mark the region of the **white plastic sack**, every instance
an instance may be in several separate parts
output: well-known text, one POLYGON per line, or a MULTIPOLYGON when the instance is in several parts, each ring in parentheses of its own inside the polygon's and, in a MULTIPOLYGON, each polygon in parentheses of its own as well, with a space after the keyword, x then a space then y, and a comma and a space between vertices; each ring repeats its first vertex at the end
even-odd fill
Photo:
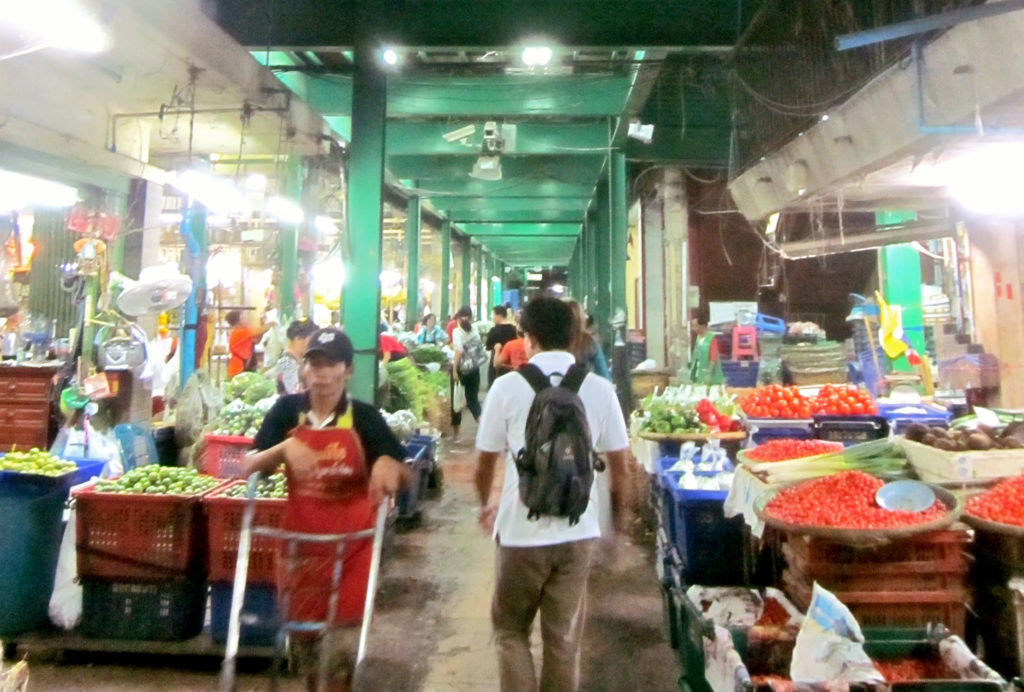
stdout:
POLYGON ((49 604, 48 611, 51 621, 58 627, 69 630, 76 626, 82 615, 82 588, 77 579, 76 532, 76 515, 74 507, 71 508, 60 547, 53 591, 49 604))
POLYGON ((455 382, 452 403, 452 410, 455 412, 459 412, 467 406, 467 400, 464 388, 461 383, 455 382))

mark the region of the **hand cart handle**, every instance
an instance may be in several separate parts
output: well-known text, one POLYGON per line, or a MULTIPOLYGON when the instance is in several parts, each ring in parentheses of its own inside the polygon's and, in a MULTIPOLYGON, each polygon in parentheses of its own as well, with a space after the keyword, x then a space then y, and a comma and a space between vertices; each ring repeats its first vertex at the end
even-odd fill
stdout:
POLYGON ((228 624, 228 630, 225 648, 225 654, 220 677, 219 692, 232 692, 235 688, 235 672, 240 633, 240 621, 248 570, 252 531, 252 524, 255 508, 256 491, 261 480, 265 479, 265 474, 258 472, 250 475, 247 481, 246 499, 240 528, 236 566, 228 624))
POLYGON ((389 503, 387 498, 380 503, 378 508, 372 548, 371 564, 368 578, 367 591, 357 652, 356 667, 364 659, 365 655, 368 635, 374 607, 377 583, 379 576, 384 535, 389 503))

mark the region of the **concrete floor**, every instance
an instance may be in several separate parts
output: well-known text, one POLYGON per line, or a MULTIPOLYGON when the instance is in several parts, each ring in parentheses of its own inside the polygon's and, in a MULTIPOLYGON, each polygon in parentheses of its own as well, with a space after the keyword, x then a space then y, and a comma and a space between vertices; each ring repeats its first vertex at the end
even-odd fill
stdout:
MULTIPOLYGON (((490 641, 489 603, 493 580, 494 545, 477 527, 472 475, 471 425, 464 425, 462 444, 443 443, 441 456, 445 483, 440 498, 424 503, 422 523, 396 533, 386 559, 370 641, 365 690, 460 692, 498 689, 496 660, 490 641)), ((603 557, 592 572, 582 666, 583 690, 674 691, 680 671, 675 655, 666 642, 650 541, 618 539, 604 545, 603 557)), ((215 689, 219 661, 212 659, 85 654, 30 649, 31 691, 61 690, 148 691, 215 689)), ((268 688, 269 674, 260 662, 249 663, 239 676, 239 690, 260 690, 268 688)), ((282 689, 288 691, 301 689, 295 678, 284 678, 282 689)))

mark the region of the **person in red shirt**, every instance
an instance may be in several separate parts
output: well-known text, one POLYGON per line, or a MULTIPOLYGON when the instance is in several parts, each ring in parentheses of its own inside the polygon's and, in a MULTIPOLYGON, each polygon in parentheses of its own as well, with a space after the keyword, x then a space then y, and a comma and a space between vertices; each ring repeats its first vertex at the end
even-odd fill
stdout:
POLYGON ((395 338, 385 333, 381 333, 379 339, 379 345, 382 362, 386 363, 400 360, 408 355, 407 349, 395 338))
POLYGON ((529 362, 525 350, 525 341, 523 332, 517 329, 517 338, 507 342, 503 345, 499 344, 495 346, 494 364, 498 376, 517 369, 529 362))
POLYGON ((453 331, 458 325, 458 320, 453 317, 446 323, 445 331, 448 337, 448 342, 452 344, 453 331))

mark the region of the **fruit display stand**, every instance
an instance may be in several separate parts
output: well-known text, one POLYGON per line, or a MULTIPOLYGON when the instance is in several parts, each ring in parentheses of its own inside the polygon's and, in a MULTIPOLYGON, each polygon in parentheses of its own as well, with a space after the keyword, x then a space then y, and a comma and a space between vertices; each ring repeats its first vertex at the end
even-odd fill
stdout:
POLYGON ((926 445, 898 436, 897 442, 903 450, 909 462, 922 480, 939 483, 966 483, 992 481, 999 478, 1021 474, 1024 470, 1024 449, 996 449, 984 451, 971 451, 967 450, 949 451, 926 445))

